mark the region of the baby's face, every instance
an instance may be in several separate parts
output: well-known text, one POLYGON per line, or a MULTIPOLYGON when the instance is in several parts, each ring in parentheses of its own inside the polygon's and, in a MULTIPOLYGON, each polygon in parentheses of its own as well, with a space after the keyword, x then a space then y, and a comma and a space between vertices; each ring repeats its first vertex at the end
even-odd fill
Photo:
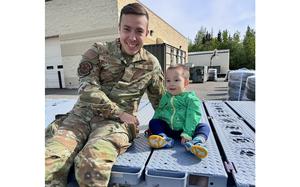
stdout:
POLYGON ((166 87, 168 92, 173 95, 177 95, 181 93, 185 90, 186 86, 187 86, 185 78, 181 75, 183 75, 183 70, 181 69, 170 69, 172 70, 167 70, 166 75, 166 87))

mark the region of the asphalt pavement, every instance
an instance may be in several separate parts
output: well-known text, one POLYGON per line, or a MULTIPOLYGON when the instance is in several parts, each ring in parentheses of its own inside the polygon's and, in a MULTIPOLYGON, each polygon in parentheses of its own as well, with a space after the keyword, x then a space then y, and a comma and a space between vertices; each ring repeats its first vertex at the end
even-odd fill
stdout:
MULTIPOLYGON (((187 90, 191 91, 195 91, 198 97, 202 100, 223 100, 223 101, 228 99, 228 82, 224 82, 224 78, 218 78, 217 81, 209 81, 202 83, 190 83, 187 89, 187 90)), ((45 98, 48 99, 77 99, 78 97, 77 89, 58 89, 46 88, 45 91, 45 98)), ((143 97, 144 99, 147 98, 146 93, 143 97)))

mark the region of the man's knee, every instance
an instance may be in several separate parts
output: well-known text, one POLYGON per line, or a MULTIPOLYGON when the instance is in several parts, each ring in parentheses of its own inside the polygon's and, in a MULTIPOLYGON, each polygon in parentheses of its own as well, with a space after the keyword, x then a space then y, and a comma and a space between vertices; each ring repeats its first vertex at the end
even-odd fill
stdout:
POLYGON ((45 130, 45 140, 46 140, 54 136, 56 133, 63 120, 67 118, 66 117, 68 116, 65 115, 61 116, 55 119, 54 121, 49 124, 45 130))
POLYGON ((134 140, 133 139, 131 134, 126 126, 127 125, 117 123, 109 122, 110 123, 97 124, 99 125, 97 129, 96 129, 90 134, 88 143, 86 144, 93 144, 91 145, 99 144, 99 146, 110 145, 120 154, 124 153, 131 144, 130 141, 134 140), (98 143, 93 143, 93 142, 97 142, 98 143))
POLYGON ((115 162, 118 155, 118 151, 115 145, 111 141, 101 138, 97 138, 99 139, 89 140, 84 147, 78 154, 75 159, 76 164, 85 161, 89 162, 90 161, 94 163, 96 167, 98 167, 102 166, 102 163, 106 162, 110 163, 111 162, 115 162))
POLYGON ((88 124, 84 122, 84 120, 79 116, 77 116, 73 114, 67 114, 69 115, 64 115, 57 119, 52 122, 46 129, 45 135, 46 139, 46 141, 51 138, 55 136, 57 134, 58 130, 62 130, 71 131, 75 134, 78 141, 85 141, 90 131, 88 124))
POLYGON ((69 114, 69 116, 65 119, 62 122, 59 128, 60 129, 64 129, 70 131, 71 131, 75 134, 79 142, 80 141, 85 141, 87 138, 90 132, 90 128, 88 124, 79 116, 73 115, 74 114, 69 114))

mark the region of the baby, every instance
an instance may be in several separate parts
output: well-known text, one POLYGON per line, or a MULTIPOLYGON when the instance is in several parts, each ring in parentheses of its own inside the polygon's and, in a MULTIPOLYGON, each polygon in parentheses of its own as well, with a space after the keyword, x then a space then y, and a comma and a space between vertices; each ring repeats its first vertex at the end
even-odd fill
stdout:
POLYGON ((194 92, 185 91, 189 83, 189 69, 183 65, 179 64, 179 65, 168 67, 166 74, 166 84, 167 92, 162 97, 153 117, 149 123, 149 130, 151 135, 148 138, 149 145, 153 148, 167 148, 172 147, 174 143, 174 139, 180 139, 182 144, 185 146, 187 151, 189 151, 201 159, 207 157, 208 153, 207 149, 203 146, 207 139, 210 132, 210 129, 208 125, 204 123, 200 123, 201 117, 200 101, 194 92))

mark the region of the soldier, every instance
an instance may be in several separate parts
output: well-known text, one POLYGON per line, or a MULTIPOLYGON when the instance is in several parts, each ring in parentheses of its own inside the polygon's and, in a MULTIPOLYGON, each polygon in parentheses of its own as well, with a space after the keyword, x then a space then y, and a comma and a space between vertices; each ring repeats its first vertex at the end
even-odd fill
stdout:
POLYGON ((78 74, 80 82, 79 93, 79 99, 73 108, 66 116, 55 121, 46 129, 45 178, 46 186, 67 186, 67 176, 70 168, 74 161, 76 180, 80 186, 91 186, 96 187, 107 186, 109 181, 112 167, 116 160, 117 156, 125 152, 132 142, 136 135, 136 127, 138 123, 136 116, 137 110, 142 96, 146 90, 149 99, 154 109, 157 108, 160 99, 165 89, 163 85, 163 75, 158 59, 141 47, 148 33, 148 14, 144 7, 137 3, 129 4, 122 8, 120 16, 119 29, 120 37, 114 41, 105 43, 96 43, 89 49, 84 54, 78 68, 78 74))

